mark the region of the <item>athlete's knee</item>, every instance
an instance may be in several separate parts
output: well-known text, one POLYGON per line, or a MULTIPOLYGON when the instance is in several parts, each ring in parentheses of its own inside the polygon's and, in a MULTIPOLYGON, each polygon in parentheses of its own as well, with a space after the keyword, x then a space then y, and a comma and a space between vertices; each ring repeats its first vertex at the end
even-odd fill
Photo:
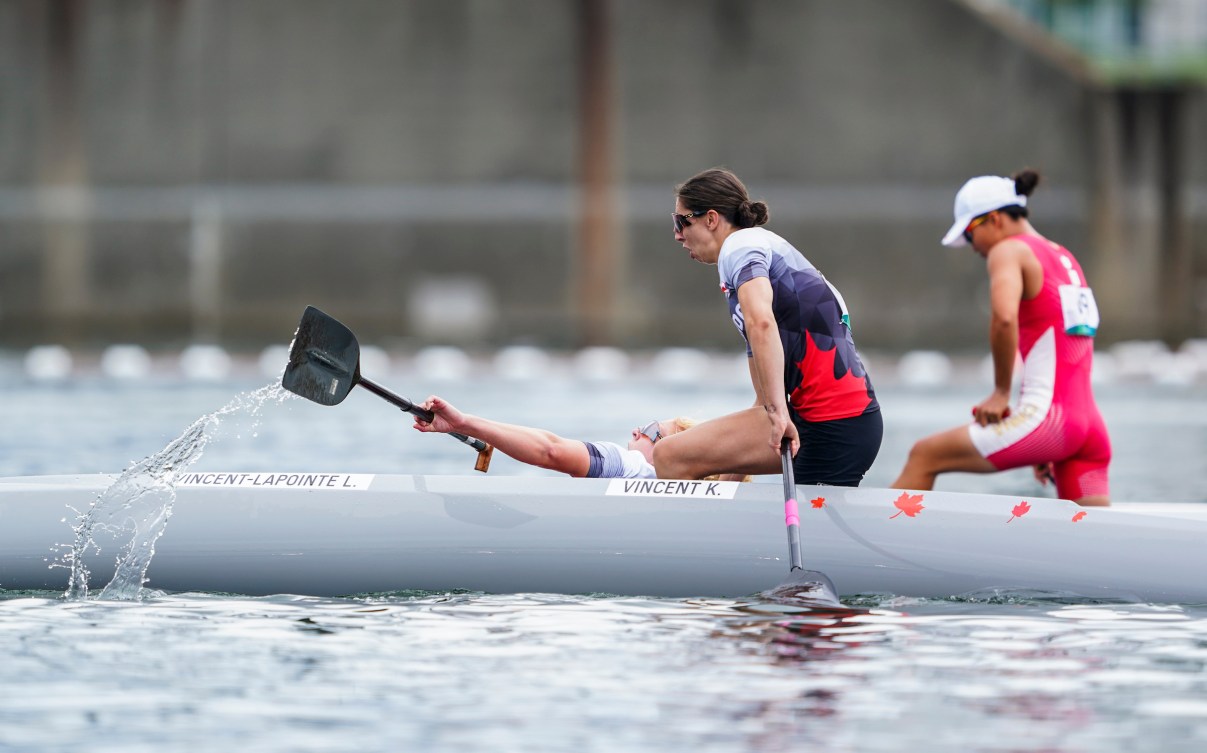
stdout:
POLYGON ((653 449, 653 464, 658 478, 674 478, 678 479, 691 478, 689 474, 690 468, 682 453, 677 451, 675 444, 668 438, 656 444, 653 449))
POLYGON ((916 441, 911 447, 907 457, 906 464, 908 468, 921 469, 929 468, 934 465, 936 456, 935 445, 933 438, 928 437, 916 441))

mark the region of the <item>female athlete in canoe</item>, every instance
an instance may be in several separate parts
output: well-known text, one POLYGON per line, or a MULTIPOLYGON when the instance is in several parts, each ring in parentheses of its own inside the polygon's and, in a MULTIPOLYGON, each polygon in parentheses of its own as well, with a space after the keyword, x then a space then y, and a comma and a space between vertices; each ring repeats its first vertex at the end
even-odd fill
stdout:
POLYGON ((752 474, 780 473, 780 440, 790 440, 797 483, 857 486, 879 452, 883 430, 879 404, 853 340, 848 312, 840 292, 787 240, 761 227, 770 218, 767 203, 751 200, 744 185, 731 171, 715 168, 700 173, 679 186, 673 215, 674 237, 695 261, 718 266, 721 288, 736 327, 746 341, 749 367, 755 394, 753 407, 699 424, 690 431, 668 437, 653 449, 654 464, 660 477, 691 479, 725 471, 752 474))
POLYGON ((1066 248, 1041 236, 1028 221, 1027 200, 1040 179, 1036 171, 1024 170, 1013 177, 983 176, 968 180, 956 195, 953 224, 942 243, 952 247, 969 245, 988 262, 991 310, 990 343, 994 368, 994 391, 973 409, 973 422, 917 441, 894 488, 931 490, 937 474, 954 471, 984 473, 1034 465, 1038 477, 1054 477, 1058 496, 1086 505, 1109 505, 1108 466, 1111 456, 1110 440, 1091 388, 1093 338, 1100 320, 1094 298, 1079 263, 1066 248), (1019 400, 1013 407, 1009 405, 1016 354, 1021 354, 1023 368, 1019 400))

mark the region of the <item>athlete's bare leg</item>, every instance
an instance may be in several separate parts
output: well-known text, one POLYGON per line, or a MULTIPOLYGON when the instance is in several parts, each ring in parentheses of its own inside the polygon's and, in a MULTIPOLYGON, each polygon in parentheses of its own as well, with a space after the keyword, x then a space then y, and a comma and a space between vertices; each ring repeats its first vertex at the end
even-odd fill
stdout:
POLYGON ((780 457, 766 444, 769 422, 763 408, 754 407, 697 424, 689 430, 665 437, 656 444, 653 451, 654 463, 659 478, 698 479, 714 474, 765 474, 778 473, 782 470, 780 457))
POLYGON ((933 489, 936 477, 941 473, 952 472, 993 473, 999 469, 982 456, 972 443, 967 425, 953 428, 925 438, 916 442, 898 479, 892 485, 893 489, 928 490, 933 489))

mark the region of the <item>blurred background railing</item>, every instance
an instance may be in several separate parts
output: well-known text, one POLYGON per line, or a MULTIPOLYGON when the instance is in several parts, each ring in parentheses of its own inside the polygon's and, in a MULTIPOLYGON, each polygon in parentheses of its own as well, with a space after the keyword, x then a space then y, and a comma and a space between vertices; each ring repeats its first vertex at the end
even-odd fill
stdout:
POLYGON ((445 0, 440 2, 360 0, 0 0, 0 349, 52 344, 98 349, 117 342, 179 348, 199 342, 254 349, 287 340, 304 304, 315 304, 350 323, 365 340, 398 345, 741 348, 716 289, 715 270, 692 263, 670 237, 674 185, 712 164, 731 166, 772 209, 771 228, 793 241, 846 295, 861 348, 984 352, 986 290, 983 262, 939 247, 956 189, 971 175, 1038 167, 1046 177, 1031 205, 1038 229, 1074 250, 1090 275, 1103 311, 1102 343, 1159 339, 1174 348, 1207 332, 1207 89, 1197 67, 1207 53, 1202 2, 1090 0, 748 0, 445 0))

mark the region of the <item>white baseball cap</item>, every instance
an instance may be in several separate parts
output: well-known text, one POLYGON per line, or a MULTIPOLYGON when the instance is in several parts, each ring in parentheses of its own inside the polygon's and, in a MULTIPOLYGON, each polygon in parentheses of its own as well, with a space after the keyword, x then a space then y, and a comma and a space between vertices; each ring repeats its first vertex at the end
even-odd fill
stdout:
POLYGON ((1026 207, 1027 196, 1016 194, 1015 179, 998 176, 981 176, 969 179, 957 193, 954 205, 954 223, 941 241, 944 246, 953 247, 966 246, 967 242, 964 237, 964 231, 973 219, 989 212, 1009 206, 1026 207))

